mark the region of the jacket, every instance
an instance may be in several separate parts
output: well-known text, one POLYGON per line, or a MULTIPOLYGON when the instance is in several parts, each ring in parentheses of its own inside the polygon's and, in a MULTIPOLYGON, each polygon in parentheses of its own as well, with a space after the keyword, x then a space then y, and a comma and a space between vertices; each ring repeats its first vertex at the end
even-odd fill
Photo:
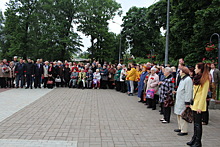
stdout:
POLYGON ((122 79, 123 75, 127 75, 126 74, 127 69, 125 68, 121 70, 120 77, 120 81, 123 82, 125 81, 122 79))
POLYGON ((115 77, 115 81, 120 81, 121 68, 120 70, 119 68, 116 72, 115 77))
POLYGON ((140 77, 142 73, 142 71, 137 71, 136 69, 136 77, 135 81, 140 81, 140 77))
POLYGON ((137 69, 133 68, 128 72, 127 79, 131 81, 135 81, 136 80, 137 72, 136 74, 136 70, 137 69))
POLYGON ((43 65, 41 64, 35 64, 34 67, 34 75, 36 76, 40 76, 44 73, 43 69, 43 65))
POLYGON ((191 107, 192 110, 197 111, 197 110, 206 111, 206 100, 209 88, 209 85, 210 83, 208 79, 204 84, 203 86, 199 85, 194 85, 193 88, 193 101, 194 101, 192 106, 191 107))
POLYGON ((43 65, 44 77, 48 77, 49 73, 50 66, 48 64, 48 68, 46 68, 46 65, 43 65))
POLYGON ((16 64, 15 69, 15 73, 18 74, 25 75, 26 73, 26 67, 25 63, 20 63, 20 62, 16 64))
POLYGON ((35 67, 33 63, 26 63, 26 74, 33 75, 34 73, 34 67, 35 67))
POLYGON ((164 101, 167 97, 168 92, 169 92, 171 97, 172 97, 172 91, 174 91, 174 81, 172 75, 167 76, 169 77, 165 77, 164 81, 162 81, 162 85, 161 83, 159 90, 160 90, 160 95, 159 93, 160 98, 160 102, 164 102, 164 101))
POLYGON ((218 69, 214 69, 213 76, 215 85, 216 83, 217 85, 220 81, 220 71, 218 69))
POLYGON ((142 92, 145 91, 144 88, 145 83, 144 82, 146 77, 148 73, 149 72, 142 72, 141 76, 140 77, 140 81, 138 83, 138 97, 141 98, 142 98, 142 92))
POLYGON ((147 85, 147 89, 145 90, 154 89, 156 92, 158 90, 159 76, 155 73, 153 76, 152 73, 148 79, 147 85))
POLYGON ((179 85, 177 89, 176 95, 176 99, 174 109, 174 113, 178 115, 181 115, 186 108, 185 104, 186 105, 190 105, 190 100, 192 99, 193 95, 193 84, 192 79, 188 76, 183 76, 185 77, 181 78, 179 85))
POLYGON ((95 72, 94 74, 93 72, 93 79, 101 80, 99 79, 101 79, 101 77, 100 73, 95 72))

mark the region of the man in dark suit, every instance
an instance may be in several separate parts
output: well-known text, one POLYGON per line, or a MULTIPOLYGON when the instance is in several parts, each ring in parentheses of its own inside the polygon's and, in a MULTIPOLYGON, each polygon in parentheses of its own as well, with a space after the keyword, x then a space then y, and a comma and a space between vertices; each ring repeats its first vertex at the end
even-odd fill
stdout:
POLYGON ((16 88, 19 88, 19 82, 21 79, 20 86, 22 89, 24 84, 24 82, 23 84, 24 80, 24 76, 26 75, 26 67, 23 61, 23 59, 20 59, 20 62, 16 64, 15 69, 16 83, 16 88))
POLYGON ((41 88, 41 79, 43 75, 43 66, 40 62, 40 58, 39 60, 38 58, 34 68, 34 78, 35 76, 34 83, 34 87, 36 88, 38 88, 36 87, 41 88))
POLYGON ((34 75, 34 68, 35 68, 34 64, 33 64, 31 59, 28 59, 28 63, 26 63, 26 67, 27 71, 26 69, 26 75, 27 87, 24 89, 28 89, 30 87, 32 90, 32 78, 34 75))

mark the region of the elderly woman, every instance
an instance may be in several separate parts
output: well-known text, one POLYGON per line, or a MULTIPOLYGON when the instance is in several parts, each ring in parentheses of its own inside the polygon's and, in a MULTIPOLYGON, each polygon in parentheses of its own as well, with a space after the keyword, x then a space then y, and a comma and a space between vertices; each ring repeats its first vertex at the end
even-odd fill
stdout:
POLYGON ((100 82, 101 76, 99 70, 100 69, 96 69, 96 72, 93 73, 93 89, 96 87, 98 90, 100 87, 100 82))
MULTIPOLYGON (((154 93, 156 93, 156 91, 158 91, 159 76, 156 74, 157 69, 155 68, 151 68, 151 73, 148 79, 147 84, 147 89, 145 90, 154 89, 154 93)), ((154 98, 149 98, 148 100, 148 104, 149 104, 147 108, 152 108, 152 110, 156 110, 156 99, 154 98)))
POLYGON ((140 81, 138 83, 138 96, 140 99, 139 103, 140 102, 144 102, 143 97, 144 89, 144 85, 145 83, 144 82, 146 77, 148 73, 147 71, 147 67, 145 65, 142 69, 142 74, 140 76, 140 81))
MULTIPOLYGON (((164 101, 168 98, 168 94, 171 98, 172 97, 172 93, 174 90, 174 81, 172 75, 172 69, 170 67, 166 67, 164 70, 164 76, 165 76, 164 80, 158 83, 159 86, 160 84, 160 101, 163 105, 164 101)), ((168 123, 170 122, 171 108, 170 106, 166 107, 165 107, 161 110, 165 111, 163 112, 164 118, 161 119, 162 123, 168 123)), ((161 105, 162 107, 164 106, 162 105, 161 105)))
POLYGON ((82 83, 82 89, 84 89, 86 85, 86 73, 84 69, 82 67, 81 72, 79 72, 78 80, 77 85, 78 83, 78 88, 80 88, 80 83, 82 83))
POLYGON ((192 80, 189 75, 190 70, 186 67, 182 67, 184 68, 181 68, 179 74, 180 72, 181 79, 178 87, 176 92, 173 93, 176 93, 176 100, 174 108, 174 113, 177 114, 178 127, 179 128, 174 130, 175 132, 179 132, 178 134, 179 136, 183 136, 188 134, 187 127, 188 129, 188 123, 184 120, 181 117, 181 115, 186 108, 190 106, 190 101, 192 98, 193 88, 193 84, 192 80))
POLYGON ((90 88, 88 89, 92 88, 92 87, 93 73, 91 69, 90 68, 86 74, 86 82, 87 88, 90 88))
POLYGON ((71 85, 74 89, 76 87, 77 83, 78 75, 78 71, 77 73, 76 68, 74 68, 72 73, 71 74, 70 78, 71 78, 69 86, 71 89, 71 85), (72 86, 71 84, 72 82, 72 86))

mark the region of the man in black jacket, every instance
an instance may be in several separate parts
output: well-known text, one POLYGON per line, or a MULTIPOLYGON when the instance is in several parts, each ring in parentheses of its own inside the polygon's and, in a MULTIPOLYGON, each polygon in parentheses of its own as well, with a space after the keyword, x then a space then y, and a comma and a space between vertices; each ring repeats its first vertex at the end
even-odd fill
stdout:
POLYGON ((24 89, 28 89, 30 87, 32 90, 32 78, 34 75, 34 64, 33 64, 31 59, 28 59, 28 63, 26 63, 26 70, 27 68, 26 73, 27 87, 24 89))
POLYGON ((21 79, 20 86, 22 89, 23 87, 24 77, 26 73, 26 67, 24 63, 23 64, 23 59, 20 59, 20 62, 16 64, 15 69, 16 83, 16 88, 19 88, 19 82, 21 79))
POLYGON ((36 88, 38 88, 36 87, 41 88, 41 79, 43 75, 43 66, 40 62, 40 59, 37 59, 37 61, 34 67, 34 76, 35 78, 34 83, 34 87, 36 88))

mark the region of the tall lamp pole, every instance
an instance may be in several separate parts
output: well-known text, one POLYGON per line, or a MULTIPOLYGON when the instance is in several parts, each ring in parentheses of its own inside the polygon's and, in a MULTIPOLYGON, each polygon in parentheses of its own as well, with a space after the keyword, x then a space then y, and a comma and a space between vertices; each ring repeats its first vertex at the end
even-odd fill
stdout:
MULTIPOLYGON (((212 37, 216 35, 218 38, 218 68, 220 71, 220 35, 217 33, 215 33, 211 35, 210 40, 210 44, 212 41, 212 37)), ((219 98, 219 88, 220 86, 218 82, 217 95, 217 101, 219 98)))
POLYGON ((170 0, 168 0, 167 5, 167 20, 166 35, 166 41, 165 56, 165 65, 168 64, 168 57, 169 43, 169 18, 170 4, 170 0))
MULTIPOLYGON (((120 29, 120 37, 119 50, 119 56, 118 54, 119 59, 119 63, 120 65, 121 53, 121 37, 122 39, 121 35, 122 29, 120 29)), ((120 24, 114 21, 111 21, 114 23, 120 25, 118 26, 122 26, 120 24)))

